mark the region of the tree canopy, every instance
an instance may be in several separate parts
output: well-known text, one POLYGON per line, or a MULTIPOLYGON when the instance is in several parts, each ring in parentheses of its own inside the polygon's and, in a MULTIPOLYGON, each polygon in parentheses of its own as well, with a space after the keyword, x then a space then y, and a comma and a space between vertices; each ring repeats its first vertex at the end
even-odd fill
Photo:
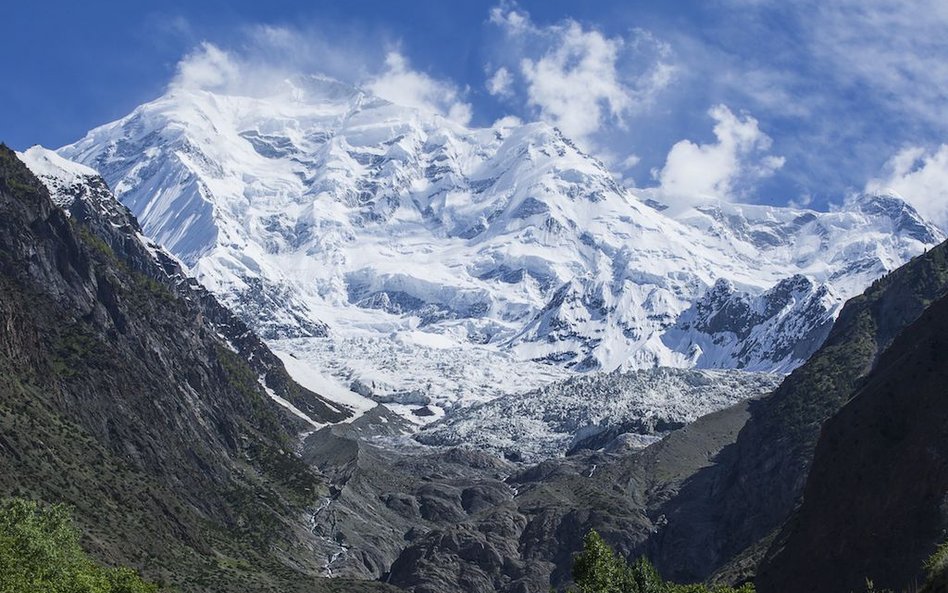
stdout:
POLYGON ((143 580, 132 569, 102 567, 91 560, 80 545, 79 532, 72 522, 68 508, 62 505, 42 505, 34 501, 15 498, 0 502, 0 593, 157 593, 158 587, 143 580))
POLYGON ((573 576, 577 589, 573 593, 754 593, 753 585, 746 584, 736 589, 724 586, 709 587, 703 584, 691 584, 683 585, 665 581, 654 567, 644 556, 630 563, 614 552, 596 531, 590 531, 584 539, 584 550, 574 559, 573 576))

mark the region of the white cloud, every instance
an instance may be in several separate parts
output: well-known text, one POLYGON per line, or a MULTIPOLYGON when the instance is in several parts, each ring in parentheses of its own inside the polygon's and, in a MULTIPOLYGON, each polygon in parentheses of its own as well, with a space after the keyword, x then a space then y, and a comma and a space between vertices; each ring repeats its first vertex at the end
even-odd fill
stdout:
POLYGON ((496 71, 488 80, 486 86, 488 91, 491 95, 502 96, 507 96, 513 93, 511 89, 513 81, 512 75, 508 69, 504 67, 500 67, 496 71))
POLYGON ((308 75, 325 75, 356 86, 361 86, 383 98, 399 104, 441 114, 462 124, 469 124, 472 114, 471 105, 463 100, 463 93, 453 84, 412 69, 403 55, 397 51, 389 51, 382 54, 360 42, 357 35, 338 40, 321 36, 311 31, 265 25, 248 28, 238 49, 225 50, 212 43, 204 42, 178 62, 176 74, 169 86, 173 89, 200 89, 226 93, 256 96, 271 94, 287 87, 283 84, 285 80, 308 75))
POLYGON ((813 202, 813 198, 812 194, 808 193, 804 193, 789 200, 788 205, 789 207, 799 209, 809 208, 813 202))
POLYGON ((930 152, 920 147, 908 147, 901 150, 888 161, 885 167, 884 176, 870 180, 866 186, 866 191, 873 193, 894 191, 915 207, 921 215, 948 231, 948 144, 942 144, 936 151, 930 152))
POLYGON ((496 25, 499 25, 513 32, 520 32, 532 28, 529 16, 525 13, 518 12, 515 8, 508 9, 503 6, 499 6, 491 9, 490 14, 490 22, 496 25))
POLYGON ((501 129, 518 127, 524 124, 521 119, 515 116, 507 115, 496 120, 490 127, 496 129, 501 129))
POLYGON ((636 166, 641 160, 639 156, 634 154, 630 154, 622 160, 619 164, 620 167, 624 169, 630 169, 636 166))
POLYGON ((240 80, 240 68, 232 56, 211 43, 203 42, 200 46, 186 56, 178 63, 175 75, 171 83, 171 88, 190 89, 219 90, 229 89, 240 80))
POLYGON ((602 126, 606 115, 611 114, 618 122, 633 103, 632 92, 619 81, 615 65, 622 40, 608 39, 596 31, 584 31, 578 23, 569 23, 562 32, 559 44, 538 60, 524 58, 521 63, 522 74, 526 80, 529 104, 538 108, 544 118, 551 120, 568 135, 581 141, 585 140, 602 126))
POLYGON ((609 37, 596 29, 586 27, 571 19, 544 27, 535 24, 527 13, 508 7, 498 7, 491 10, 490 22, 499 27, 505 37, 497 49, 497 60, 507 62, 487 83, 490 93, 511 95, 519 90, 526 106, 541 118, 555 125, 587 150, 595 150, 598 145, 596 134, 622 128, 628 115, 643 111, 674 78, 675 68, 668 60, 670 49, 646 32, 637 30, 626 36, 609 37))
POLYGON ((709 199, 720 199, 731 200, 739 197, 742 188, 756 180, 770 175, 783 166, 783 157, 764 154, 770 149, 772 139, 759 129, 758 121, 749 115, 737 116, 724 105, 718 105, 711 108, 708 113, 716 122, 713 130, 717 141, 709 144, 697 144, 687 139, 677 142, 668 153, 664 167, 654 173, 660 185, 656 190, 661 199, 672 206, 685 207, 709 199))
POLYGON ((461 93, 454 85, 436 79, 422 72, 412 70, 404 56, 394 51, 386 55, 386 71, 369 81, 366 85, 367 90, 394 103, 440 114, 463 125, 468 125, 472 116, 472 106, 461 100, 461 93))
POLYGON ((862 104, 881 105, 907 116, 923 118, 943 128, 948 120, 948 34, 948 4, 943 0, 915 0, 908 2, 888 0, 799 0, 728 0, 719 4, 724 8, 720 17, 727 25, 720 31, 725 42, 697 43, 692 61, 713 72, 717 83, 733 92, 744 93, 757 101, 757 107, 782 112, 789 108, 792 115, 808 116, 811 110, 825 110, 829 105, 855 97, 862 104), (763 47, 756 51, 744 44, 727 43, 732 39, 749 41, 760 34, 763 47), (707 53, 711 60, 702 60, 699 52, 707 53))
POLYGON ((351 84, 357 84, 371 73, 383 69, 382 57, 361 46, 356 37, 345 40, 323 37, 308 31, 272 26, 255 26, 245 29, 239 43, 225 48, 205 40, 179 61, 174 78, 168 86, 172 89, 200 89, 230 94, 257 96, 267 95, 284 88, 283 82, 294 77, 316 74, 326 75, 351 84))

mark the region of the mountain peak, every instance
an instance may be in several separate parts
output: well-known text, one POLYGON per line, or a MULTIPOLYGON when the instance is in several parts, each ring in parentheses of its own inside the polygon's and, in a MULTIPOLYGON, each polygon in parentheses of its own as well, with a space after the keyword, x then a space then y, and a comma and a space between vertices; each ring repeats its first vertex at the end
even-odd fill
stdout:
POLYGON ((865 214, 873 217, 891 220, 896 231, 908 234, 922 243, 929 243, 938 242, 945 236, 937 227, 924 219, 913 206, 894 190, 887 190, 882 192, 866 193, 858 194, 852 201, 852 207, 865 214))

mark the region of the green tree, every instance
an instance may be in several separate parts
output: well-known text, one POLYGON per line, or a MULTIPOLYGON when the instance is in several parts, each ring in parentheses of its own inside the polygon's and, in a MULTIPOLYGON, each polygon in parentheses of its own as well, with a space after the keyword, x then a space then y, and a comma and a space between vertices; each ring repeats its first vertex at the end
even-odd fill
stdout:
POLYGON ((94 563, 82 549, 79 540, 79 533, 72 523, 68 509, 62 505, 43 506, 33 501, 18 499, 9 499, 0 503, 0 593, 156 593, 157 586, 144 582, 133 570, 125 568, 103 568, 94 563))
POLYGON ((579 593, 626 593, 633 590, 629 588, 631 575, 625 562, 617 556, 596 531, 591 531, 584 537, 584 550, 578 555, 574 561, 572 572, 579 593))
POLYGON ((584 550, 574 559, 573 570, 573 578, 578 589, 576 593, 754 593, 754 587, 748 583, 737 589, 721 586, 710 588, 703 584, 693 584, 681 585, 663 580, 657 570, 644 556, 629 564, 609 547, 597 532, 591 531, 584 537, 584 550))
POLYGON ((633 586, 628 590, 633 593, 665 593, 670 591, 670 585, 663 580, 653 565, 644 556, 638 558, 629 568, 630 580, 633 586))

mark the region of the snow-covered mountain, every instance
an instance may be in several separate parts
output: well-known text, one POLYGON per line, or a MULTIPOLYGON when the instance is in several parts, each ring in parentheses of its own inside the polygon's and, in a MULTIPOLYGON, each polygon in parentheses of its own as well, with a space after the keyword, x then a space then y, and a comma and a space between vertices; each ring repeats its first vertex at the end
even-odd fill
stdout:
MULTIPOLYGON (((317 363, 335 358, 341 343, 354 363, 332 371, 366 396, 413 393, 414 401, 452 402, 429 380, 467 356, 497 357, 511 372, 485 387, 505 391, 528 389, 570 371, 633 369, 661 366, 786 371, 799 364, 820 344, 842 302, 865 288, 871 281, 942 240, 944 236, 895 195, 864 196, 833 212, 728 204, 704 206, 673 217, 617 183, 603 165, 583 152, 554 128, 542 123, 470 129, 435 115, 395 105, 336 81, 315 77, 290 80, 266 97, 229 96, 179 88, 59 150, 59 154, 98 170, 142 223, 145 233, 179 257, 201 281, 275 346, 317 363), (380 376, 397 355, 401 366, 380 376), (301 337, 315 341, 303 349, 301 337)), ((478 383, 460 378, 458 398, 477 397, 478 383)))

